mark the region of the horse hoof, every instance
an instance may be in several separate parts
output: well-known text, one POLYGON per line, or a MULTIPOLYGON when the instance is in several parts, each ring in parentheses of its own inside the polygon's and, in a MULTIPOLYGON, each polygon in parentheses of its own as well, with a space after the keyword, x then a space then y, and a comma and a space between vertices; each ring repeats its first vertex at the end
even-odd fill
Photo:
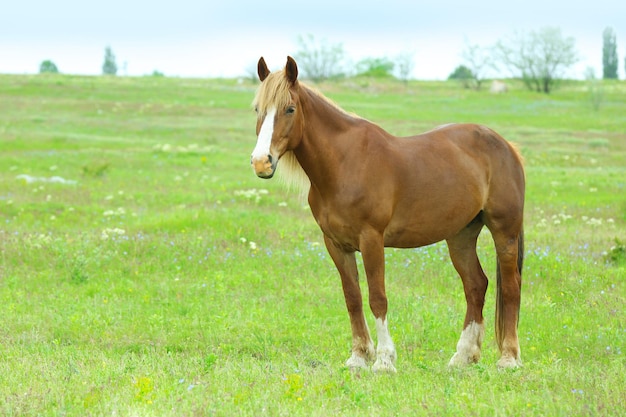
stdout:
POLYGON ((367 368, 368 367, 366 359, 362 357, 355 354, 351 354, 353 355, 346 361, 346 365, 349 369, 354 371, 367 368))
POLYGON ((450 360, 448 366, 451 367, 465 367, 474 364, 478 362, 480 358, 480 354, 469 355, 456 352, 450 360))
POLYGON ((464 367, 470 364, 468 360, 468 358, 464 357, 457 352, 453 356, 450 360, 448 364, 449 367, 455 367, 457 368, 464 367))
POLYGON ((393 374, 397 373, 397 371, 393 363, 390 359, 384 359, 378 358, 374 364, 372 368, 372 371, 376 373, 386 373, 393 374))
POLYGON ((522 366, 521 360, 519 358, 515 358, 510 356, 505 356, 507 357, 502 356, 497 363, 497 367, 500 369, 512 369, 517 368, 522 366))

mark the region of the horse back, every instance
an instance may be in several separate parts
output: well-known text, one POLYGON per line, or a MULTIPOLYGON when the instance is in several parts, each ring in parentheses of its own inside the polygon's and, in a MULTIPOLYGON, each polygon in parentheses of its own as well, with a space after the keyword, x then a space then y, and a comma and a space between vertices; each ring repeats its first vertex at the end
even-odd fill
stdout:
POLYGON ((389 192, 391 215, 385 229, 389 246, 419 246, 447 238, 457 233, 481 213, 510 211, 521 217, 523 209, 525 181, 521 157, 516 148, 494 131, 484 126, 471 124, 455 124, 441 127, 417 136, 398 139, 393 154, 394 163, 389 165, 394 177, 393 185, 386 188, 389 192))
MULTIPOLYGON (((476 177, 476 180, 491 184, 498 177, 505 176, 508 181, 524 183, 524 173, 522 157, 515 145, 509 142, 493 130, 483 125, 471 124, 447 124, 416 136, 405 138, 399 138, 401 142, 402 154, 407 158, 415 160, 415 164, 407 163, 407 166, 418 165, 428 170, 427 175, 432 176, 433 172, 442 171, 447 172, 449 176, 462 176, 458 180, 464 182, 476 177)), ((443 177, 447 175, 440 172, 443 177)))

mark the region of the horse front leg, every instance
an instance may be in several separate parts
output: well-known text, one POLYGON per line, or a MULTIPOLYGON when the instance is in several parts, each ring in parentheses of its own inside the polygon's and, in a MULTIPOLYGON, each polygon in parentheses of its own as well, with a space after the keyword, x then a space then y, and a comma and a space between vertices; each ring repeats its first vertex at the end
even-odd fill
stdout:
POLYGON ((378 343, 376 354, 376 361, 371 369, 375 372, 390 372, 395 373, 396 350, 388 329, 387 314, 387 310, 388 304, 385 289, 384 270, 385 266, 384 255, 384 243, 383 236, 374 232, 362 236, 360 244, 360 248, 363 258, 363 263, 367 278, 369 293, 369 303, 376 320, 376 327, 378 343))
POLYGON ((327 249, 340 275, 346 304, 350 319, 352 334, 352 353, 350 357, 346 362, 346 366, 353 369, 367 368, 369 362, 375 358, 375 352, 373 343, 364 315, 362 297, 358 279, 358 271, 354 252, 346 252, 334 244, 326 235, 324 239, 327 249))

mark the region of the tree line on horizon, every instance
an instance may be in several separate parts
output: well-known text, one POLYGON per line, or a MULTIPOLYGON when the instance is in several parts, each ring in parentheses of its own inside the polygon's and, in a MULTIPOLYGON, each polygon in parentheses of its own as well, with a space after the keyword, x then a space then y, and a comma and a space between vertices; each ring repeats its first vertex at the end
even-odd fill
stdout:
MULTIPOLYGON (((104 61, 102 67, 102 75, 111 75, 113 76, 117 75, 118 68, 115 56, 110 46, 105 47, 104 61)), ((60 72, 57 66, 53 61, 48 59, 49 60, 45 60, 40 64, 39 73, 60 73, 60 72)))
MULTIPOLYGON (((461 81, 464 87, 480 90, 488 74, 507 72, 513 77, 521 79, 528 89, 549 94, 555 84, 579 59, 574 37, 564 37, 559 28, 548 27, 526 34, 517 33, 506 39, 502 39, 490 46, 484 46, 466 43, 461 55, 461 62, 447 78, 461 81)), ((298 50, 293 54, 299 64, 303 77, 315 82, 349 76, 394 77, 407 83, 414 68, 414 56, 409 53, 400 54, 392 59, 385 57, 373 57, 362 59, 354 65, 351 74, 346 70, 347 54, 341 43, 331 44, 326 39, 318 40, 312 35, 297 37, 298 50)), ((615 31, 608 26, 603 32, 602 66, 603 70, 602 79, 617 79, 619 62, 617 51, 617 43, 615 31)), ((117 76, 118 68, 111 46, 106 46, 102 68, 102 75, 117 76)), ((40 66, 39 73, 60 73, 59 69, 52 60, 44 60, 40 66)), ((586 74, 587 79, 596 79, 591 67, 586 74)), ((160 72, 154 71, 152 75, 163 76, 160 72)), ((626 57, 623 68, 626 74, 626 57)), ((252 76, 255 70, 250 70, 252 76)))
MULTIPOLYGON (((562 78, 568 69, 580 60, 575 45, 575 39, 571 37, 564 37, 559 29, 548 27, 525 35, 518 34, 507 40, 498 40, 494 45, 487 47, 476 45, 467 44, 462 54, 463 64, 458 66, 450 75, 448 79, 457 79, 462 81, 465 87, 479 89, 488 71, 505 69, 514 77, 522 80, 528 89, 549 94, 555 82, 562 78)), ((615 31, 608 26, 603 33, 603 50, 602 54, 603 74, 602 79, 618 79, 618 64, 617 45, 615 31)), ((584 76, 589 80, 596 78, 593 68, 588 68, 584 76)), ((623 64, 626 73, 626 57, 623 64)))
MULTIPOLYGON (((474 45, 467 43, 462 53, 462 63, 447 78, 460 80, 465 87, 479 90, 488 74, 508 72, 511 76, 522 80, 528 89, 549 94, 555 82, 563 78, 569 68, 580 61, 574 37, 564 37, 559 28, 547 27, 527 34, 516 33, 513 37, 501 40, 490 46, 474 45)), ((297 38, 299 49, 294 55, 306 78, 316 81, 354 75, 379 76, 394 76, 404 81, 408 80, 414 64, 411 54, 400 55, 393 60, 386 58, 367 58, 356 63, 356 74, 346 74, 344 71, 346 55, 341 44, 330 44, 324 40, 318 43, 312 35, 297 38)), ((615 31, 608 26, 603 33, 603 79, 618 79, 618 66, 617 45, 615 31)), ((586 73, 587 79, 596 79, 591 68, 586 73)), ((623 66, 626 73, 626 58, 623 66)))

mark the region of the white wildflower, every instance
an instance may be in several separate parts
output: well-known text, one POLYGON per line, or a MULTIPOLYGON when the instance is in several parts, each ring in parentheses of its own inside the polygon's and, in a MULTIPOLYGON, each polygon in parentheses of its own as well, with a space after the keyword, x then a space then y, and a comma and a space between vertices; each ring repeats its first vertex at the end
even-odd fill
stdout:
POLYGON ((107 240, 111 237, 114 236, 118 236, 125 235, 125 232, 126 233, 124 229, 116 228, 107 228, 102 230, 101 237, 102 240, 107 240))
POLYGON ((269 194, 269 191, 266 189, 247 189, 245 190, 238 190, 234 191, 235 196, 240 196, 250 200, 254 198, 255 202, 259 202, 261 198, 261 196, 269 194))
POLYGON ((107 217, 119 215, 120 216, 124 215, 126 212, 124 208, 123 207, 119 207, 115 210, 108 210, 103 213, 104 216, 107 217))
POLYGON ((602 219, 598 218, 590 218, 586 223, 587 225, 598 226, 602 225, 603 222, 602 219))

